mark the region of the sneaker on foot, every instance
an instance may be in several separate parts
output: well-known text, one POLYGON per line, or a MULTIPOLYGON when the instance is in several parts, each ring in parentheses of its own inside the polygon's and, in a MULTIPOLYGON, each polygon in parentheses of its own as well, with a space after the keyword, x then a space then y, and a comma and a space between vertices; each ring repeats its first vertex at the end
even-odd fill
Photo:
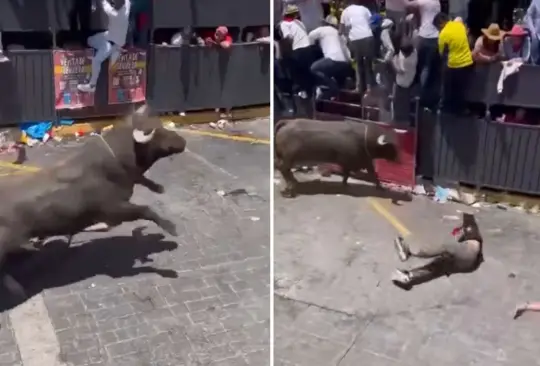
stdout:
POLYGON ((95 92, 95 86, 88 84, 81 84, 77 86, 77 89, 82 92, 86 92, 88 93, 95 92))
POLYGON ((407 272, 407 271, 400 270, 396 270, 393 274, 391 279, 394 284, 399 287, 405 290, 409 290, 413 287, 410 283, 411 278, 407 272))
POLYGON ((409 258, 410 254, 409 249, 404 240, 401 236, 398 236, 398 237, 394 239, 394 243, 399 259, 403 262, 407 260, 409 258))

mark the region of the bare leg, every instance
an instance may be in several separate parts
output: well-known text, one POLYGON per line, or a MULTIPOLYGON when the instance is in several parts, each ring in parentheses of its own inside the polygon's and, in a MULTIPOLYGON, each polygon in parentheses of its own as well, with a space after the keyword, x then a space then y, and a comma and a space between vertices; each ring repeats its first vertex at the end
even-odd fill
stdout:
POLYGON ((528 303, 521 304, 516 307, 514 314, 514 319, 516 319, 522 315, 525 311, 529 311, 540 312, 540 302, 531 302, 533 303, 526 302, 528 303))

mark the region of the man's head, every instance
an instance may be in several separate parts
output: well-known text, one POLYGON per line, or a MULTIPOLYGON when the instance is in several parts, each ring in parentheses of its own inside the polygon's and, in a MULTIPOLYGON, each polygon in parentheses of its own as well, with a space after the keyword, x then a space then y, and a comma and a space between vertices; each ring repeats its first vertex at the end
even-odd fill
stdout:
POLYGON ((447 14, 440 12, 435 16, 433 20, 433 24, 436 28, 440 30, 444 28, 444 26, 448 23, 449 19, 449 17, 447 14))
POLYGON ((405 37, 403 37, 403 38, 400 45, 400 51, 405 57, 409 57, 413 52, 414 50, 414 46, 412 42, 409 38, 405 37))
POLYGON ((220 26, 216 28, 215 35, 215 39, 218 43, 226 39, 225 38, 228 34, 228 28, 224 26, 220 26))
POLYGON ((454 229, 452 233, 459 243, 460 242, 470 240, 474 240, 482 243, 483 239, 476 221, 474 214, 467 213, 463 213, 462 220, 462 225, 454 229))
POLYGON ((286 6, 286 7, 283 14, 284 18, 298 18, 299 12, 298 6, 290 4, 286 6))
POLYGON ((491 23, 488 28, 484 28, 481 30, 483 35, 484 41, 491 44, 499 42, 502 40, 505 34, 500 28, 498 24, 494 23, 491 23))

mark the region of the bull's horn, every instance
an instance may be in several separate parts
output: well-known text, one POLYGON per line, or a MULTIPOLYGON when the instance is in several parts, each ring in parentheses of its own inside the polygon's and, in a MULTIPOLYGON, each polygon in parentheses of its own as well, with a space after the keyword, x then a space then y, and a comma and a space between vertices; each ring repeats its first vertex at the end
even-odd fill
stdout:
POLYGON ((383 145, 387 144, 386 137, 384 134, 378 137, 377 142, 379 145, 383 145))
POLYGON ((144 131, 138 129, 134 129, 133 132, 133 137, 136 142, 143 144, 148 143, 153 137, 155 132, 155 128, 149 134, 145 134, 144 131))

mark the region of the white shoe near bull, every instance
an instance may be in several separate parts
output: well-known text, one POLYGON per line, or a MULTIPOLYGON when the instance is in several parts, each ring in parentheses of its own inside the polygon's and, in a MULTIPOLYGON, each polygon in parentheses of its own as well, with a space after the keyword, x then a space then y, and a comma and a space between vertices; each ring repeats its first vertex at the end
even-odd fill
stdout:
MULTIPOLYGON (((86 230, 107 229, 125 222, 140 220, 152 221, 171 235, 176 235, 176 228, 174 223, 163 217, 150 207, 130 202, 135 185, 140 184, 157 193, 163 193, 164 189, 161 185, 145 177, 144 173, 159 159, 183 152, 186 147, 186 140, 174 131, 164 129, 158 117, 150 117, 148 107, 144 106, 126 118, 125 123, 117 125, 105 134, 90 138, 70 157, 66 160, 32 174, 7 177, 1 181, 0 195, 3 203, 0 207, 0 261, 4 259, 5 254, 15 251, 29 243, 32 238, 44 239, 53 236, 71 236, 86 230)), ((3 272, 4 283, 11 291, 20 293, 21 287, 13 284, 13 279, 3 272)))

